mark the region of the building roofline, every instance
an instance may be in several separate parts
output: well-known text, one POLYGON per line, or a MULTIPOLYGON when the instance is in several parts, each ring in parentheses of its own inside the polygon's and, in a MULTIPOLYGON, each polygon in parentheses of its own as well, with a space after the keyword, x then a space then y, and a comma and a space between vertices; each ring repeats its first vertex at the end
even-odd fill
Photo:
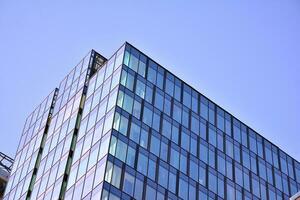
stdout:
MULTIPOLYGON (((205 95, 197 90, 197 89, 185 81, 184 80, 173 73, 165 67, 164 67, 154 60, 149 56, 145 53, 140 50, 130 43, 126 41, 125 41, 123 45, 126 44, 134 48, 138 51, 143 54, 147 57, 149 58, 155 63, 159 66, 163 68, 169 73, 173 75, 173 76, 177 78, 185 84, 190 87, 197 92, 203 96, 208 100, 213 103, 221 109, 226 112, 234 118, 239 122, 246 126, 246 127, 250 129, 255 133, 263 138, 283 152, 292 159, 296 161, 299 165, 300 163, 297 159, 296 159, 286 152, 281 148, 273 142, 268 139, 264 136, 262 135, 254 129, 250 127, 250 126, 243 122, 234 115, 229 112, 218 104, 216 103, 205 95)), ((209 121, 208 123, 210 123, 209 121)))

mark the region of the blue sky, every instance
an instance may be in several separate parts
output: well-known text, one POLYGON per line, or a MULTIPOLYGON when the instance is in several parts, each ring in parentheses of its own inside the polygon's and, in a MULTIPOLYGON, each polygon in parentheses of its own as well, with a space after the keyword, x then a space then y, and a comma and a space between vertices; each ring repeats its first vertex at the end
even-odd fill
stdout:
POLYGON ((14 156, 26 117, 59 82, 81 58, 92 48, 108 57, 126 40, 131 43, 215 102, 294 157, 300 160, 299 135, 300 115, 300 11, 300 2, 296 0, 285 1, 279 0, 251 0, 239 1, 235 0, 221 1, 143 1, 94 1, 38 1, 0 2, 0 88, 1 92, 0 105, 0 150, 11 156, 14 156))

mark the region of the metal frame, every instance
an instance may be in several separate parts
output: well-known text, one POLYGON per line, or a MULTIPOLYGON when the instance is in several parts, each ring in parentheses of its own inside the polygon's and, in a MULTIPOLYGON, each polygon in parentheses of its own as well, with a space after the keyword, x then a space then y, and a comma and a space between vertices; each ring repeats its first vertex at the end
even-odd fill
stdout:
POLYGON ((11 172, 13 163, 14 162, 13 158, 12 158, 5 154, 1 152, 0 153, 0 168, 2 168, 8 172, 9 173, 11 172))

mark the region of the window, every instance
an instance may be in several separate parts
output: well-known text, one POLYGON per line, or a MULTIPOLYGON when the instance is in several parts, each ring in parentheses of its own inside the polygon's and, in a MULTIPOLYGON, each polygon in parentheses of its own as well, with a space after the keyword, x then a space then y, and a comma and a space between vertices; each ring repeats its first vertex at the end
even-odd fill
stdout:
POLYGON ((107 78, 112 74, 114 66, 115 54, 112 58, 107 61, 106 73, 105 74, 105 80, 107 78))
POLYGON ((173 96, 174 90, 174 79, 173 75, 172 75, 168 72, 167 71, 167 76, 166 83, 165 92, 171 96, 173 96))
POLYGON ((182 111, 180 104, 178 104, 178 103, 174 101, 173 108, 173 119, 180 123, 181 123, 181 119, 182 111))
POLYGON ((241 166, 240 166, 236 164, 235 167, 235 182, 241 186, 243 186, 243 175, 241 166))
POLYGON ((153 86, 149 85, 147 85, 146 89, 146 93, 145 100, 149 102, 150 103, 152 103, 153 93, 153 86))
POLYGON ((271 184, 273 185, 274 184, 273 181, 273 174, 272 170, 271 165, 267 164, 266 170, 267 172, 267 181, 271 184))
POLYGON ((276 199, 276 197, 275 192, 273 187, 269 187, 268 189, 269 199, 276 199))
POLYGON ((138 51, 132 48, 131 49, 131 53, 129 61, 128 67, 137 72, 138 66, 138 64, 139 60, 138 62, 139 55, 138 51))
POLYGON ((224 190, 224 178, 218 177, 218 193, 217 194, 223 198, 224 198, 225 191, 224 190))
POLYGON ((135 159, 135 149, 129 146, 128 148, 126 162, 129 166, 134 167, 135 159))
POLYGON ((82 179, 76 183, 74 191, 73 197, 80 197, 82 195, 83 183, 84 179, 82 179))
POLYGON ((105 176, 105 181, 106 181, 110 183, 111 181, 112 176, 113 164, 110 162, 108 162, 106 168, 105 173, 106 171, 105 176))
POLYGON ((233 136, 236 141, 241 142, 241 133, 240 126, 240 122, 235 119, 233 119, 233 136))
POLYGON ((257 135, 257 145, 258 155, 263 158, 263 151, 262 138, 261 137, 257 135))
POLYGON ((108 134, 102 138, 101 143, 100 149, 98 157, 98 159, 100 159, 106 155, 108 151, 109 141, 109 136, 108 134))
POLYGON ((139 101, 135 100, 134 101, 133 112, 133 116, 137 118, 138 119, 140 119, 141 111, 141 103, 139 101))
POLYGON ((294 180, 294 174, 293 165, 292 161, 293 162, 291 157, 287 157, 288 161, 287 159, 288 163, 288 172, 289 176, 293 178, 294 180))
POLYGON ((183 104, 189 108, 191 108, 191 88, 185 84, 184 83, 183 90, 183 104))
POLYGON ((132 113, 133 103, 133 98, 130 96, 126 94, 125 93, 124 98, 123 109, 129 113, 132 113))
POLYGON ((185 200, 188 200, 188 183, 184 180, 181 178, 179 178, 179 189, 178 193, 179 197, 180 197, 185 200))
POLYGON ((121 48, 121 50, 120 48, 116 54, 115 65, 115 69, 117 69, 122 63, 123 57, 124 47, 121 48))
POLYGON ((151 60, 149 60, 148 72, 147 77, 148 80, 155 85, 156 83, 156 75, 157 65, 151 60))
POLYGON ((233 171, 232 160, 228 159, 228 161, 226 158, 226 174, 228 178, 232 180, 233 178, 233 171))
POLYGON ((160 113, 156 112, 154 112, 153 115, 152 128, 153 128, 157 131, 159 131, 160 125, 160 113))
POLYGON ((234 159, 240 163, 241 163, 241 156, 240 152, 241 148, 239 144, 237 143, 235 143, 234 148, 234 159))
POLYGON ((165 161, 167 161, 168 151, 168 146, 166 142, 168 142, 163 140, 161 142, 160 148, 161 146, 160 151, 160 158, 165 161))
POLYGON ((265 143, 265 155, 267 162, 268 162, 272 164, 272 162, 273 164, 272 159, 271 144, 269 143, 265 143))
POLYGON ((247 129, 245 125, 241 124, 241 130, 242 140, 242 144, 246 147, 248 147, 248 140, 247 129))
POLYGON ((136 86, 136 90, 135 90, 137 95, 141 97, 143 100, 145 96, 145 84, 141 81, 138 79, 137 78, 136 86))
POLYGON ((176 193, 176 174, 172 172, 170 172, 169 175, 169 187, 168 188, 171 192, 176 193))
POLYGON ((263 161, 259 159, 259 164, 258 162, 259 167, 258 165, 259 169, 259 173, 260 177, 262 177, 265 181, 266 179, 266 169, 264 161, 263 161))
POLYGON ((275 171, 274 176, 275 174, 275 182, 276 188, 277 188, 282 191, 282 180, 280 172, 276 171, 278 170, 273 170, 275 171))
POLYGON ((141 130, 140 145, 145 148, 147 149, 148 143, 148 131, 144 129, 141 129, 141 130))
POLYGON ((217 107, 217 127, 224 132, 224 112, 221 108, 217 107))
POLYGON ((215 149, 210 146, 209 151, 209 165, 214 168, 215 168, 215 149))
POLYGON ((97 75, 96 88, 97 88, 103 83, 104 79, 104 74, 105 68, 103 67, 101 68, 100 68, 97 74, 99 75, 97 75))
POLYGON ((151 109, 146 106, 144 106, 143 121, 143 122, 149 126, 153 125, 152 124, 152 117, 153 113, 151 109))
POLYGON ((146 176, 147 175, 148 159, 145 155, 140 152, 139 151, 138 161, 137 170, 146 176))
POLYGON ((131 123, 130 132, 130 139, 137 143, 138 144, 139 144, 140 136, 140 130, 141 130, 140 126, 136 124, 133 122, 131 123))
POLYGON ((197 144, 197 136, 196 136, 192 134, 190 138, 191 139, 190 148, 190 152, 195 156, 197 156, 197 147, 198 149, 197 144))
POLYGON ((113 173, 112 177, 111 182, 112 185, 118 188, 120 187, 121 174, 122 172, 120 167, 115 165, 114 166, 113 173))
POLYGON ((179 169, 179 152, 173 148, 171 147, 170 163, 171 165, 177 169, 179 169))
POLYGON ((187 155, 182 154, 186 152, 181 152, 180 157, 180 171, 186 174, 187 172, 187 155))
POLYGON ((216 140, 216 133, 215 129, 211 126, 208 130, 209 130, 208 137, 209 135, 209 143, 216 147, 217 146, 216 143, 217 143, 216 140))
POLYGON ((146 191, 145 200, 151 200, 156 199, 156 190, 150 186, 148 184, 146 187, 146 191))
POLYGON ((215 104, 209 101, 209 122, 214 125, 215 125, 215 104))
POLYGON ((266 200, 267 200, 266 187, 261 181, 260 185, 261 195, 261 199, 266 200))
POLYGON ((169 116, 171 116, 171 98, 169 96, 165 95, 164 104, 164 112, 169 116))
POLYGON ((200 98, 200 116, 207 120, 208 120, 208 101, 205 97, 201 95, 200 98))
POLYGON ((284 193, 289 194, 289 190, 287 178, 288 177, 282 176, 282 180, 283 190, 284 193))
POLYGON ((194 90, 192 90, 192 110, 196 113, 198 114, 198 102, 199 104, 198 99, 198 93, 194 90))
POLYGON ((131 74, 131 72, 129 73, 128 71, 127 74, 126 85, 125 85, 129 90, 133 91, 134 79, 134 74, 131 74))
POLYGON ((287 163, 286 159, 286 155, 282 152, 280 150, 280 161, 281 171, 286 174, 288 174, 287 163))
POLYGON ((113 89, 119 84, 121 72, 121 68, 120 68, 116 70, 113 75, 112 80, 111 87, 111 91, 113 89))
POLYGON ((164 187, 164 188, 168 188, 168 170, 162 166, 160 164, 159 166, 159 170, 158 183, 164 187))
POLYGON ((256 176, 252 174, 252 190, 255 196, 256 195, 259 199, 260 197, 260 189, 258 176, 257 178, 256 176))
POLYGON ((107 79, 103 84, 103 86, 102 90, 101 99, 104 99, 105 96, 106 98, 106 96, 109 92, 111 82, 111 78, 107 79))
POLYGON ((126 117, 122 116, 121 115, 120 125, 118 131, 122 134, 126 136, 127 135, 128 123, 128 119, 126 117))
POLYGON ((229 138, 226 138, 226 154, 232 158, 233 158, 233 145, 231 141, 230 142, 229 138))
POLYGON ((200 125, 200 137, 205 140, 206 140, 206 136, 207 138, 206 134, 207 136, 206 131, 207 133, 206 128, 206 122, 201 120, 200 125))
POLYGON ((160 149, 160 141, 156 136, 152 135, 151 134, 151 138, 150 151, 151 152, 154 154, 159 157, 160 149))
POLYGON ((164 69, 162 67, 158 67, 158 71, 157 76, 156 84, 158 88, 163 89, 164 79, 164 69))
POLYGON ((205 146, 205 142, 200 141, 199 149, 200 157, 200 161, 201 159, 204 163, 208 163, 208 148, 206 144, 205 146))
POLYGON ((134 188, 134 176, 133 176, 127 172, 125 172, 123 186, 123 191, 132 196, 133 196, 134 188))
POLYGON ((246 168, 250 169, 250 159, 249 152, 248 152, 245 150, 242 151, 243 160, 243 164, 246 168))
POLYGON ((230 185, 232 184, 227 183, 227 198, 228 200, 231 199, 235 199, 235 191, 234 186, 230 185))
POLYGON ((200 163, 199 168, 199 183, 204 186, 206 186, 206 166, 204 164, 200 163))
POLYGON ((175 87, 174 96, 177 101, 181 101, 181 81, 179 79, 175 78, 175 87))
POLYGON ((189 147, 190 137, 188 133, 183 129, 182 133, 181 134, 181 147, 185 149, 187 151, 189 151, 189 147))
POLYGON ((195 161, 191 159, 190 158, 189 173, 190 177, 196 181, 198 180, 198 163, 195 161))
POLYGON ((254 152, 255 153, 257 153, 256 139, 256 135, 253 131, 249 129, 249 140, 250 150, 254 152))
POLYGON ((249 171, 245 169, 244 169, 243 173, 244 183, 244 188, 249 191, 250 191, 250 184, 249 171))
POLYGON ((273 164, 275 167, 279 169, 279 165, 278 152, 277 147, 276 147, 272 145, 272 152, 273 164))
POLYGON ((116 153, 116 157, 119 159, 123 162, 125 162, 126 158, 127 146, 125 143, 120 140, 117 141, 116 153))
POLYGON ((123 69, 121 73, 121 80, 120 81, 121 85, 125 86, 126 88, 126 85, 127 73, 128 72, 123 69))
POLYGON ((143 189, 143 181, 137 178, 135 180, 134 198, 137 199, 142 199, 143 189))
POLYGON ((224 155, 220 155, 218 154, 217 158, 217 162, 218 166, 217 164, 218 170, 218 171, 224 175, 225 177, 226 173, 225 169, 226 171, 225 166, 226 166, 225 161, 224 155))
POLYGON ((187 128, 189 128, 189 110, 184 107, 183 109, 182 116, 182 125, 186 127, 187 128))
POLYGON ((164 118, 163 120, 162 127, 162 134, 169 139, 171 138, 171 122, 168 120, 164 118))
POLYGON ((187 199, 192 200, 196 200, 196 189, 194 183, 195 182, 193 182, 189 184, 189 198, 187 199))
POLYGON ((255 155, 251 154, 251 171, 255 173, 256 175, 257 173, 257 164, 255 155))
POLYGON ((229 114, 225 112, 225 133, 230 136, 231 136, 231 118, 230 114, 229 114))
POLYGON ((178 142, 179 138, 179 128, 176 122, 173 122, 172 127, 172 138, 171 138, 174 143, 179 144, 178 142))
POLYGON ((215 193, 217 193, 217 179, 216 174, 215 174, 211 171, 209 171, 208 176, 208 188, 215 193))
POLYGON ((191 128, 192 132, 197 133, 195 134, 201 135, 199 134, 200 128, 200 120, 197 115, 192 114, 191 117, 191 128))
POLYGON ((144 55, 140 54, 139 64, 138 73, 139 74, 144 77, 145 77, 146 65, 147 59, 144 55))
POLYGON ((149 159, 148 168, 148 178, 153 179, 151 180, 155 180, 156 170, 156 161, 151 159, 149 159))

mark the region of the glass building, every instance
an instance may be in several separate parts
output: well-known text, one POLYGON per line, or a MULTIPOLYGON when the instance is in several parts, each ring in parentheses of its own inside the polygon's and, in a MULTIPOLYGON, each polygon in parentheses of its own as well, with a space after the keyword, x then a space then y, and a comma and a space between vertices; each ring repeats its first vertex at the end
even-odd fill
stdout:
POLYGON ((0 153, 0 200, 2 200, 6 186, 6 185, 8 181, 11 170, 13 163, 13 159, 11 158, 7 155, 1 152, 0 153))
POLYGON ((4 199, 8 200, 15 199, 80 199, 129 200, 133 199, 160 200, 194 200, 198 199, 209 200, 217 199, 238 200, 285 200, 297 193, 300 188, 300 163, 288 155, 268 140, 240 121, 156 62, 126 42, 108 59, 93 50, 86 55, 72 71, 63 79, 58 88, 51 92, 26 120, 4 199))

